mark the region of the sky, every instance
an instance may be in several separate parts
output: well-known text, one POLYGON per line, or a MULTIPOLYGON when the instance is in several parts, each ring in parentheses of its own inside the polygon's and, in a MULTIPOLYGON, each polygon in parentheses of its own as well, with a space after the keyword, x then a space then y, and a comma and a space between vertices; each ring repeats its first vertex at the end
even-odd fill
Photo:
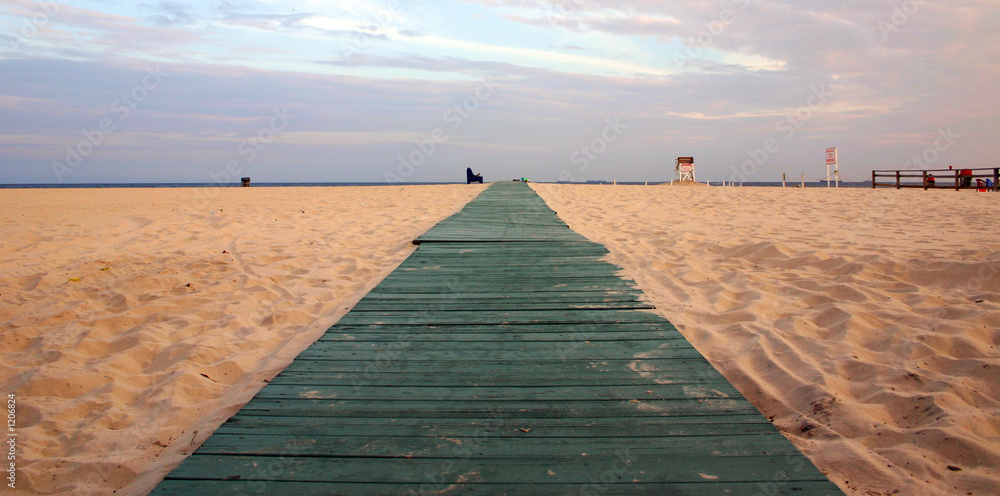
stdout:
POLYGON ((783 176, 826 177, 825 148, 836 147, 842 179, 868 180, 873 169, 937 169, 997 166, 1000 137, 1000 1, 777 0, 521 0, 171 1, 128 3, 111 0, 0 0, 0 183, 233 183, 248 175, 256 182, 462 182, 466 166, 483 174, 487 181, 525 177, 538 181, 661 181, 673 179, 676 156, 694 156, 699 181, 777 181, 783 176))

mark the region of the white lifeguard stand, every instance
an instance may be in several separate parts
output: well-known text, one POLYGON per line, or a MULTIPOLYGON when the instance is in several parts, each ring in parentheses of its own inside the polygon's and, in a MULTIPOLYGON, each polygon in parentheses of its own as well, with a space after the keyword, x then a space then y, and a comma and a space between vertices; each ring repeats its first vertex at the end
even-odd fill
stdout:
POLYGON ((685 181, 696 181, 695 176, 695 166, 693 157, 676 157, 676 164, 675 168, 678 182, 685 181))

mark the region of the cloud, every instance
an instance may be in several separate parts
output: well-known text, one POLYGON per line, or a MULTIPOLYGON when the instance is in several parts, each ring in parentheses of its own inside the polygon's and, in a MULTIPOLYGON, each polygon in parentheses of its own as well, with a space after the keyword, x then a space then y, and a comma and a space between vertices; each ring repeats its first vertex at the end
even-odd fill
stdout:
POLYGON ((307 13, 289 14, 258 14, 238 13, 232 12, 223 16, 222 22, 226 24, 244 27, 248 27, 267 31, 288 30, 294 30, 309 26, 308 21, 316 16, 307 13))
POLYGON ((621 35, 633 35, 663 37, 669 38, 672 34, 681 32, 682 21, 673 17, 663 17, 638 14, 630 16, 610 16, 599 14, 587 14, 579 11, 569 15, 555 14, 551 12, 547 12, 531 17, 514 14, 507 15, 506 18, 512 21, 537 27, 556 27, 578 32, 589 31, 601 31, 621 35))
POLYGON ((161 26, 180 26, 193 24, 197 18, 194 14, 194 8, 189 4, 184 4, 179 2, 167 1, 161 1, 154 5, 142 3, 138 8, 151 10, 157 13, 148 18, 154 25, 161 26))
POLYGON ((355 53, 345 58, 323 60, 318 63, 334 66, 349 67, 379 67, 409 69, 432 72, 470 74, 468 75, 497 74, 508 76, 526 76, 543 72, 551 72, 544 69, 536 69, 508 63, 488 61, 473 60, 455 57, 447 57, 437 58, 417 56, 408 56, 392 57, 360 54, 355 53))
MULTIPOLYGON (((204 39, 201 35, 165 26, 150 25, 139 19, 125 15, 108 13, 57 2, 58 7, 51 15, 47 14, 36 35, 26 40, 18 47, 21 56, 50 57, 61 57, 73 59, 100 59, 108 57, 147 56, 161 56, 179 59, 184 57, 183 48, 204 39)), ((27 6, 27 17, 33 20, 36 13, 27 6)), ((19 6, 25 2, 16 2, 19 6)))
POLYGON ((540 49, 501 45, 448 38, 434 35, 427 35, 413 41, 418 44, 443 48, 448 47, 460 47, 463 53, 476 54, 481 58, 516 59, 522 65, 533 67, 546 67, 555 68, 569 72, 600 73, 633 76, 668 76, 672 71, 657 67, 628 61, 540 49))

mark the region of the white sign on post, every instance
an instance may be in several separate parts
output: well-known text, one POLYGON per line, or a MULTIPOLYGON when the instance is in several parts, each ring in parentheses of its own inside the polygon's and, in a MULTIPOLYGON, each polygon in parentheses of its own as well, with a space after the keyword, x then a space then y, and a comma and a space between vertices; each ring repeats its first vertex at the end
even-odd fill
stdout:
POLYGON ((836 187, 839 187, 838 153, 837 147, 826 148, 826 156, 827 174, 826 178, 828 188, 830 184, 830 171, 831 165, 834 169, 834 173, 836 177, 836 187))

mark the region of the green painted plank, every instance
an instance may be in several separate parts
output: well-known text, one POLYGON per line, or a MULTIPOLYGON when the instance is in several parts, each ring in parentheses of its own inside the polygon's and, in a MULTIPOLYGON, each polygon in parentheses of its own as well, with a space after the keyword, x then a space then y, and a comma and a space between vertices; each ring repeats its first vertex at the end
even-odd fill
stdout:
POLYGON ((458 297, 465 294, 493 290, 501 290, 516 293, 522 290, 526 292, 604 291, 608 289, 627 290, 636 290, 635 286, 628 283, 602 284, 598 282, 591 282, 570 284, 555 281, 541 282, 526 281, 520 284, 513 284, 507 280, 499 281, 467 280, 453 282, 431 279, 424 282, 401 283, 389 282, 384 283, 377 288, 380 293, 396 293, 419 294, 433 293, 454 295, 458 297))
MULTIPOLYGON (((443 285, 455 288, 500 284, 510 288, 555 288, 563 290, 572 290, 578 287, 585 288, 593 287, 635 289, 635 284, 612 275, 581 273, 572 274, 568 273, 556 275, 482 274, 471 271, 467 274, 443 275, 439 278, 434 274, 424 274, 416 273, 387 278, 379 285, 383 287, 403 287, 427 284, 443 285)), ((488 286, 484 289, 499 289, 492 286, 488 286)))
POLYGON ((758 413, 757 409, 744 400, 733 399, 624 400, 613 399, 510 401, 471 398, 449 401, 427 400, 391 400, 277 399, 256 397, 244 406, 243 411, 257 415, 291 415, 335 418, 348 417, 409 418, 435 415, 444 418, 466 417, 476 415, 515 418, 529 417, 570 418, 611 416, 620 418, 645 417, 738 415, 758 413))
MULTIPOLYGON (((592 350, 596 352, 612 351, 617 354, 624 353, 635 353, 649 351, 693 349, 685 339, 670 339, 664 340, 659 338, 627 340, 622 338, 601 340, 577 340, 573 342, 498 340, 482 340, 410 341, 406 340, 407 334, 400 334, 392 343, 394 347, 401 346, 412 352, 426 353, 430 354, 449 352, 476 352, 480 351, 515 354, 542 351, 550 353, 568 349, 577 350, 592 350), (552 343, 548 350, 542 343, 552 343)), ((389 349, 386 342, 379 342, 348 340, 323 340, 315 343, 309 350, 321 353, 332 351, 337 352, 374 352, 389 349)))
POLYGON ((405 269, 432 266, 458 270, 481 268, 485 270, 518 270, 523 271, 541 268, 555 268, 570 267, 585 264, 604 264, 593 268, 597 270, 621 270, 620 266, 606 261, 609 252, 601 246, 583 249, 578 244, 570 246, 539 242, 541 243, 519 243, 516 250, 507 244, 487 244, 471 243, 467 244, 451 243, 444 245, 424 244, 407 259, 400 264, 400 268, 405 269), (504 265, 494 266, 485 266, 481 263, 488 260, 502 260, 504 265))
POLYGON ((397 326, 387 325, 377 326, 381 329, 370 326, 357 326, 344 324, 339 322, 328 329, 329 332, 402 332, 408 330, 412 332, 445 333, 480 333, 493 332, 506 334, 511 333, 553 333, 564 332, 568 333, 587 332, 614 332, 618 330, 622 332, 648 332, 652 334, 659 332, 665 332, 681 336, 673 325, 666 321, 655 322, 610 323, 586 322, 559 322, 535 324, 492 324, 470 323, 462 325, 438 326, 433 324, 410 326, 403 325, 397 326))
MULTIPOLYGON (((583 279, 593 279, 601 282, 620 283, 628 283, 616 275, 617 270, 609 266, 604 266, 591 262, 557 267, 550 266, 532 267, 524 267, 516 269, 508 269, 486 268, 474 266, 460 267, 443 267, 436 265, 432 265, 409 269, 405 267, 387 277, 386 281, 404 280, 423 281, 429 276, 440 277, 464 278, 471 275, 479 278, 490 279, 518 277, 517 283, 535 280, 556 280, 565 279, 571 281, 583 279)), ((481 257, 480 261, 490 261, 481 257)))
POLYGON ((455 387, 477 387, 500 386, 526 388, 547 386, 555 388, 588 386, 615 387, 633 386, 640 387, 645 391, 655 391, 657 387, 670 386, 707 387, 727 392, 728 383, 722 376, 708 375, 701 369, 695 368, 665 372, 646 373, 642 376, 615 372, 593 373, 573 375, 560 371, 548 377, 540 376, 530 373, 478 373, 473 374, 424 372, 425 368, 419 372, 403 372, 393 364, 376 364, 368 368, 355 369, 342 372, 296 370, 283 372, 271 380, 270 384, 331 386, 362 388, 386 386, 455 387), (405 373, 407 377, 399 377, 405 373))
POLYGON ((411 312, 415 311, 440 312, 467 311, 471 308, 480 311, 517 311, 540 310, 552 311, 567 310, 630 310, 655 308, 651 303, 635 299, 604 299, 599 296, 586 299, 571 300, 562 298, 547 298, 540 296, 532 300, 501 300, 467 297, 457 295, 453 298, 441 298, 418 300, 362 300, 351 309, 358 312, 411 312))
POLYGON ((522 268, 518 270, 507 270, 485 269, 477 267, 443 268, 436 266, 430 266, 408 270, 404 269, 394 273, 386 278, 385 282, 400 281, 414 281, 419 282, 426 281, 427 276, 463 278, 471 276, 482 279, 501 279, 508 281, 512 278, 517 277, 517 285, 523 282, 534 281, 565 280, 571 282, 582 280, 590 280, 620 284, 629 282, 621 280, 609 266, 602 269, 597 269, 587 266, 595 264, 591 263, 572 266, 565 266, 559 269, 555 269, 548 267, 522 268))
POLYGON ((334 329, 324 335, 320 342, 339 343, 347 343, 357 347, 361 343, 409 347, 416 343, 436 343, 443 346, 456 346, 467 343, 491 344, 509 346, 516 344, 539 346, 542 342, 558 348, 569 346, 580 347, 588 344, 605 343, 614 343, 619 341, 660 343, 679 342, 674 347, 689 346, 682 336, 672 336, 670 332, 648 333, 633 331, 581 332, 568 333, 560 332, 526 332, 510 331, 506 332, 490 331, 473 333, 465 332, 436 332, 429 330, 422 334, 419 329, 407 328, 393 332, 387 331, 375 331, 370 330, 354 330, 346 332, 337 332, 341 329, 334 329))
POLYGON ((676 385, 699 385, 717 388, 721 385, 729 385, 728 381, 721 377, 706 379, 700 368, 661 374, 651 374, 647 377, 641 377, 633 373, 628 374, 607 372, 582 375, 567 375, 540 377, 534 373, 516 374, 512 373, 491 375, 435 372, 416 372, 401 378, 396 372, 353 370, 345 372, 284 371, 269 382, 283 385, 306 384, 321 386, 373 387, 378 386, 435 386, 439 387, 482 386, 500 386, 526 388, 543 386, 558 387, 585 386, 644 386, 644 390, 651 390, 653 386, 676 385))
POLYGON ((452 331, 440 332, 430 329, 420 332, 421 328, 405 328, 395 331, 364 329, 343 330, 336 328, 325 334, 320 341, 329 342, 346 342, 351 343, 368 342, 398 346, 408 346, 412 343, 464 343, 473 342, 498 344, 503 343, 550 343, 554 346, 580 346, 586 342, 650 341, 656 343, 670 341, 684 341, 683 337, 666 331, 658 332, 624 331, 620 330, 600 332, 542 332, 509 330, 505 332, 499 331, 465 332, 452 331))
POLYGON ((644 401, 729 398, 738 397, 738 393, 729 383, 660 385, 654 386, 647 385, 639 386, 628 385, 616 386, 507 386, 485 385, 481 386, 393 385, 376 385, 372 384, 357 388, 348 386, 317 384, 289 384, 280 382, 272 384, 255 397, 263 399, 326 399, 349 400, 424 400, 432 397, 435 401, 461 400, 526 401, 556 400, 569 401, 640 400, 644 401))
POLYGON ((544 255, 552 253, 559 254, 575 254, 608 253, 607 248, 600 244, 570 240, 552 239, 534 242, 502 243, 481 243, 476 241, 445 243, 446 244, 425 243, 426 247, 421 244, 422 254, 435 255, 447 253, 455 253, 459 255, 477 251, 488 252, 509 252, 513 253, 524 252, 537 253, 544 255))
POLYGON ((596 251, 571 254, 562 249, 540 254, 538 249, 523 252, 497 251, 490 252, 481 250, 475 253, 468 253, 464 256, 471 262, 480 262, 494 258, 505 261, 504 265, 490 265, 479 263, 461 263, 463 257, 453 256, 415 254, 400 265, 394 276, 404 276, 431 272, 446 274, 464 274, 470 272, 486 274, 509 274, 554 275, 578 272, 584 270, 597 274, 612 273, 622 271, 619 266, 599 262, 605 255, 596 251))
POLYGON ((632 455, 655 456, 665 453, 675 453, 675 457, 709 456, 714 454, 719 457, 784 456, 799 453, 793 445, 771 433, 660 437, 647 435, 603 437, 534 438, 514 435, 503 437, 458 436, 453 434, 385 437, 361 436, 320 435, 309 429, 288 428, 286 432, 275 434, 232 434, 216 433, 198 449, 200 455, 334 456, 353 457, 388 457, 405 456, 417 458, 429 458, 440 457, 442 451, 465 450, 469 458, 498 460, 531 458, 544 460, 577 459, 583 452, 590 456, 612 456, 626 445, 632 455))
POLYGON ((388 353, 378 360, 353 358, 340 359, 306 358, 297 359, 286 370, 301 371, 355 372, 359 374, 386 373, 411 373, 417 371, 431 371, 445 373, 461 371, 482 376, 499 373, 512 368, 535 371, 540 375, 547 374, 555 376, 561 371, 567 375, 582 369, 586 373, 598 373, 603 370, 617 370, 634 369, 638 377, 653 377, 661 373, 663 378, 682 370, 703 370, 706 377, 715 377, 719 374, 700 356, 681 358, 629 359, 611 359, 602 357, 598 359, 572 359, 550 356, 543 360, 532 359, 522 360, 503 358, 488 360, 467 356, 459 359, 443 360, 430 360, 407 353, 405 348, 398 348, 394 355, 388 353))
POLYGON ((617 480, 618 472, 612 471, 596 471, 592 482, 587 484, 547 484, 515 483, 501 484, 443 483, 436 480, 406 484, 394 484, 375 481, 354 483, 254 481, 167 480, 153 494, 164 496, 188 496, 192 494, 226 494, 230 495, 271 494, 313 496, 379 496, 402 495, 411 496, 437 494, 486 494, 508 496, 564 496, 569 494, 617 496, 633 496, 643 494, 663 496, 724 495, 758 494, 772 496, 830 496, 843 494, 838 491, 831 491, 829 481, 800 481, 790 482, 780 477, 754 484, 707 481, 691 483, 663 482, 657 483, 638 483, 617 480))
MULTIPOLYGON (((387 346, 384 350, 368 351, 355 351, 323 348, 321 343, 315 347, 311 347, 298 355, 303 359, 319 360, 324 359, 333 360, 342 359, 379 361, 386 360, 408 359, 426 362, 432 367, 434 361, 452 362, 462 360, 502 360, 508 357, 509 353, 492 349, 480 349, 429 351, 423 352, 419 356, 399 357, 399 348, 387 346)), ((644 358, 693 358, 701 356, 694 348, 661 349, 646 349, 641 351, 616 349, 610 350, 566 347, 561 349, 536 349, 520 352, 517 356, 523 360, 590 360, 596 362, 609 359, 624 359, 637 358, 639 354, 644 358)))
MULTIPOLYGON (((425 284, 387 285, 377 288, 380 294, 427 295, 424 297, 436 296, 444 298, 459 298, 465 294, 490 290, 507 290, 511 293, 516 293, 523 289, 525 292, 538 293, 548 292, 553 293, 560 293, 567 290, 578 291, 591 291, 596 292, 606 291, 606 287, 599 284, 576 285, 572 287, 562 284, 534 284, 530 286, 514 287, 507 284, 491 284, 471 282, 459 284, 454 284, 439 282, 430 282, 425 284)), ((622 285, 614 289, 629 290, 634 290, 634 286, 622 285)))
POLYGON ((334 327, 321 337, 319 341, 340 342, 370 342, 396 344, 408 346, 412 342, 433 342, 446 343, 469 342, 492 342, 501 343, 505 342, 560 343, 578 343, 592 341, 596 342, 613 341, 651 341, 684 340, 682 336, 672 331, 642 331, 615 329, 600 331, 583 331, 567 332, 554 329, 547 332, 541 331, 508 329, 504 331, 494 330, 485 330, 477 332, 414 327, 391 331, 372 327, 347 329, 334 327))
POLYGON ((609 277, 543 278, 539 277, 501 277, 487 278, 470 274, 469 276, 450 279, 444 278, 387 278, 377 287, 381 291, 386 291, 391 288, 396 292, 401 290, 422 289, 425 293, 428 287, 460 294, 485 290, 508 290, 512 293, 516 290, 537 291, 573 291, 619 289, 636 289, 634 283, 609 277))
MULTIPOLYGON (((508 295, 499 297, 497 293, 489 294, 465 294, 456 293, 448 295, 447 303, 452 306, 477 303, 486 304, 507 304, 536 303, 543 300, 552 303, 574 303, 578 304, 599 303, 635 302, 650 303, 637 291, 605 292, 600 291, 568 293, 562 292, 542 292, 523 293, 516 296, 508 295)), ((411 294, 373 292, 357 303, 360 305, 395 304, 432 305, 442 306, 440 295, 422 294, 411 294)))
POLYGON ((390 374, 411 374, 419 372, 438 374, 465 374, 475 377, 489 377, 505 374, 533 374, 539 377, 589 377, 596 374, 610 373, 630 375, 640 378, 662 379, 667 380, 675 374, 690 370, 702 371, 704 377, 716 378, 721 376, 703 357, 660 359, 630 359, 570 360, 550 357, 546 360, 519 360, 506 357, 495 360, 484 360, 464 358, 456 360, 428 360, 408 354, 404 347, 398 347, 396 355, 380 361, 351 359, 335 360, 314 360, 302 358, 296 360, 286 368, 284 372, 298 372, 309 373, 326 372, 333 373, 344 372, 370 375, 379 373, 390 374))
POLYGON ((451 312, 351 312, 344 316, 339 323, 346 325, 375 325, 396 324, 419 325, 460 325, 473 323, 482 324, 505 324, 524 323, 528 324, 551 323, 649 323, 662 322, 662 317, 648 311, 637 310, 633 311, 623 310, 610 311, 588 310, 536 311, 517 311, 466 310, 451 312))
POLYGON ((465 458, 459 446, 451 456, 437 459, 396 457, 294 457, 191 455, 192 463, 183 464, 169 476, 174 479, 215 480, 238 477, 244 481, 273 480, 304 482, 362 482, 374 480, 384 483, 420 482, 425 474, 434 474, 439 481, 446 483, 472 480, 496 484, 513 483, 554 484, 590 484, 599 470, 616 467, 624 480, 640 482, 704 482, 707 475, 714 482, 751 482, 772 480, 776 474, 786 475, 782 480, 789 482, 822 480, 823 476, 816 469, 791 463, 781 456, 716 457, 712 456, 678 457, 673 453, 650 454, 646 456, 633 456, 626 446, 615 456, 579 456, 575 459, 548 460, 533 458, 527 452, 524 459, 480 460, 465 458), (275 470, 266 470, 273 465, 275 470))
POLYGON ((624 270, 619 266, 605 262, 607 253, 597 251, 570 253, 563 249, 547 251, 538 248, 526 246, 524 251, 511 251, 459 250, 469 252, 460 254, 453 253, 447 256, 443 253, 426 254, 419 251, 430 245, 423 245, 398 267, 399 272, 392 272, 392 276, 403 276, 418 273, 464 274, 472 272, 478 272, 498 274, 528 274, 539 272, 535 275, 550 274, 571 273, 586 267, 598 274, 620 273, 624 270))
MULTIPOLYGON (((603 289, 584 291, 521 291, 514 293, 491 290, 469 293, 456 294, 453 298, 463 298, 485 300, 524 301, 533 301, 540 296, 547 298, 552 301, 607 301, 644 299, 645 295, 637 289, 633 288, 616 289, 603 289)), ((370 292, 362 299, 375 301, 392 300, 435 300, 436 296, 413 294, 383 293, 377 287, 370 292)))
POLYGON ((621 438, 664 437, 748 435, 775 434, 775 427, 758 414, 717 416, 678 416, 665 423, 661 418, 628 417, 624 418, 520 418, 515 421, 503 418, 478 417, 466 418, 366 418, 343 418, 335 423, 324 417, 307 417, 272 415, 253 415, 247 412, 240 412, 218 428, 217 433, 252 435, 274 435, 295 430, 311 435, 369 437, 419 436, 423 435, 489 438, 515 436, 519 438, 621 438))
POLYGON ((570 374, 560 369, 548 376, 539 376, 535 369, 523 372, 509 371, 485 373, 478 371, 472 373, 460 371, 440 371, 428 372, 425 368, 418 372, 410 372, 405 378, 398 377, 400 368, 387 363, 385 371, 380 369, 367 372, 362 368, 352 369, 339 372, 327 370, 320 366, 314 367, 322 371, 296 369, 284 371, 271 380, 272 384, 284 384, 313 383, 318 385, 345 386, 363 382, 367 384, 397 385, 475 386, 508 385, 515 387, 530 387, 547 384, 555 387, 597 385, 606 386, 679 385, 729 383, 720 375, 708 376, 700 366, 666 372, 645 373, 641 376, 635 373, 594 371, 583 374, 570 374))
MULTIPOLYGON (((622 270, 618 267, 596 261, 588 256, 586 260, 559 262, 546 258, 535 260, 528 264, 509 266, 505 264, 520 257, 515 254, 499 254, 494 256, 477 255, 468 265, 455 261, 415 265, 407 264, 401 265, 399 270, 390 274, 390 278, 412 278, 425 276, 429 274, 444 276, 464 277, 470 274, 478 274, 484 276, 511 276, 515 275, 534 278, 571 277, 593 276, 608 279, 622 270), (491 265, 493 261, 505 263, 502 267, 491 265)), ((420 261, 419 257, 413 261, 420 261)))

